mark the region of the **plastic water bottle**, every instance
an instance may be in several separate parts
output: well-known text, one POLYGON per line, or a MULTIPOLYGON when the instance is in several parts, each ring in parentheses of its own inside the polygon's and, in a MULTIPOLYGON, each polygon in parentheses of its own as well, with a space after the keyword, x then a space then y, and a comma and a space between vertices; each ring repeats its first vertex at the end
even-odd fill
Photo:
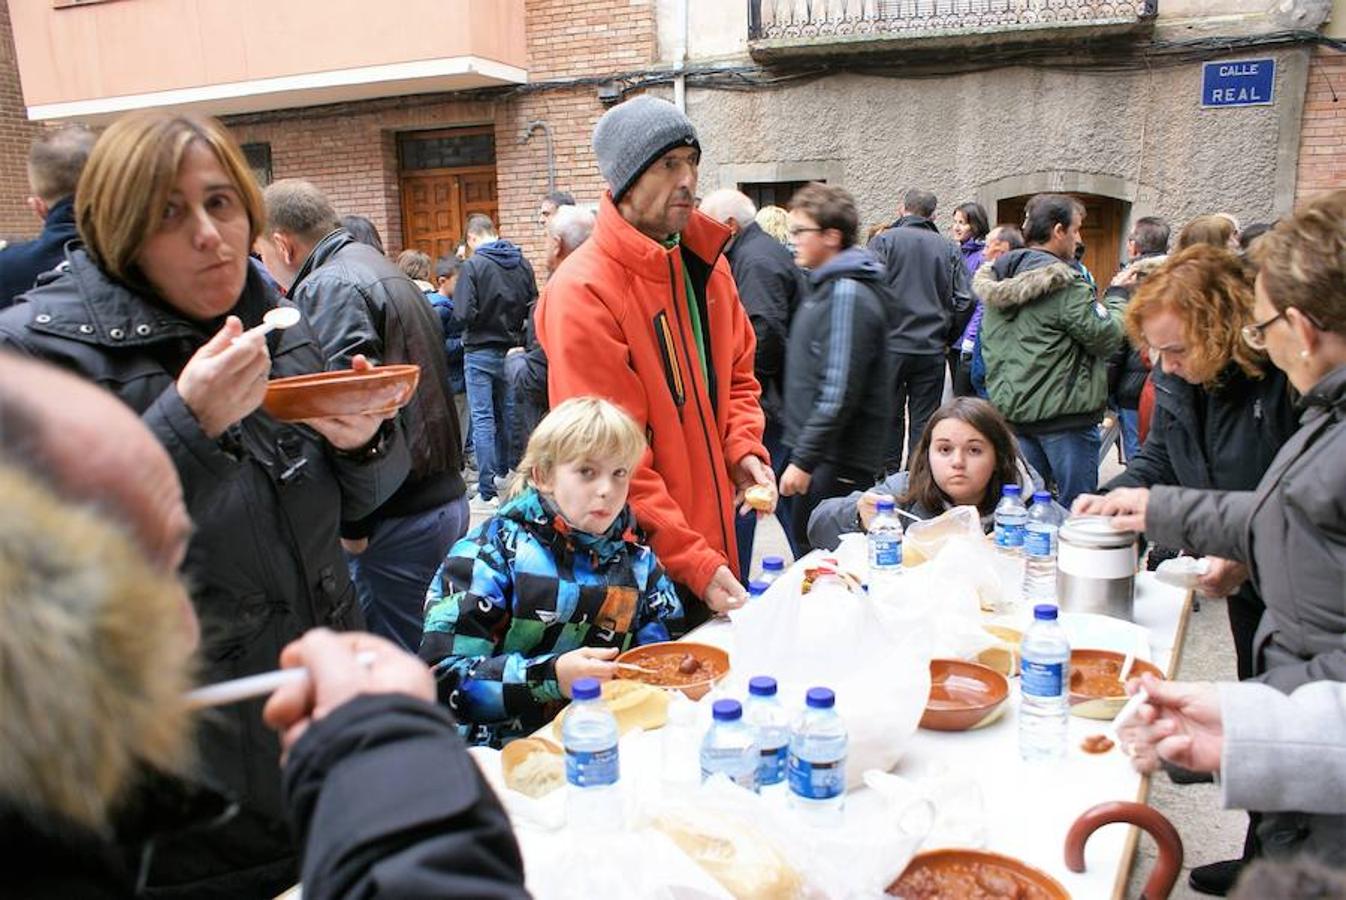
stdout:
POLYGON ((723 773, 740 786, 753 791, 757 790, 757 773, 760 754, 755 729, 743 719, 743 710, 739 701, 731 699, 716 700, 712 706, 713 721, 702 742, 700 752, 702 781, 717 773, 723 773))
POLYGON ((783 557, 776 555, 771 555, 761 558, 761 570, 756 576, 754 580, 759 581, 768 586, 784 576, 785 570, 785 562, 783 557))
POLYGON ((565 756, 567 784, 566 811, 568 822, 581 828, 603 830, 619 829, 623 826, 622 805, 619 789, 619 730, 615 718, 602 701, 599 681, 593 678, 579 678, 572 685, 572 702, 563 721, 562 740, 565 756))
POLYGON ((815 686, 807 691, 805 708, 792 727, 787 765, 790 805, 813 826, 835 827, 841 824, 845 800, 846 764, 848 736, 844 725, 835 710, 835 695, 829 688, 815 686))
POLYGON ((890 497, 882 497, 877 502, 877 511, 868 528, 869 581, 875 584, 887 582, 900 575, 902 570, 902 552, 903 530, 901 523, 895 512, 895 501, 890 497))
POLYGON ((1019 719, 1021 756, 1028 761, 1059 759, 1065 755, 1068 738, 1070 660, 1070 647, 1064 631, 1057 620, 1058 610, 1055 605, 1041 604, 1034 607, 1034 621, 1025 634, 1021 644, 1021 702, 1019 719))
POLYGON ((1025 595, 1029 603, 1056 603, 1057 555, 1058 532, 1061 522, 1049 491, 1038 491, 1033 494, 1033 504, 1029 510, 1024 539, 1025 571, 1025 595))
POLYGON ((776 786, 783 787, 785 782, 790 734, 789 718, 777 695, 777 684, 774 678, 766 676, 756 676, 749 680, 749 695, 745 708, 745 717, 755 729, 760 753, 757 775, 759 788, 766 789, 776 786))
POLYGON ((997 551, 1005 555, 1018 557, 1022 555, 1028 511, 1021 501, 1021 488, 1017 485, 1005 485, 1002 489, 1002 498, 994 512, 994 540, 997 551))
POLYGON ((763 596, 769 587, 768 583, 761 580, 750 580, 747 586, 747 592, 750 600, 763 596))

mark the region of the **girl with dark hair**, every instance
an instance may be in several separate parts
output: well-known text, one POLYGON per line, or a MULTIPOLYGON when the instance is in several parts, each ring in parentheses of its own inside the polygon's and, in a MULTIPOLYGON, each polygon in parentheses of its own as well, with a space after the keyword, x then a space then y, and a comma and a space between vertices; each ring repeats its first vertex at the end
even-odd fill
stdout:
POLYGON ((910 459, 910 470, 893 474, 871 490, 821 502, 808 521, 808 540, 814 548, 835 549, 843 533, 866 531, 881 496, 892 496, 900 509, 920 519, 934 518, 955 505, 977 506, 985 532, 993 528, 993 513, 1005 484, 1019 484, 1027 495, 1044 488, 1042 480, 1020 455, 1016 440, 1008 423, 992 405, 978 398, 960 397, 947 402, 931 416, 910 459))
MULTIPOLYGON (((954 222, 951 233, 957 243, 969 276, 973 276, 985 260, 985 240, 989 232, 989 220, 983 207, 974 201, 960 204, 954 211, 954 222)), ((981 305, 979 301, 972 316, 956 344, 949 349, 949 362, 955 396, 975 396, 971 378, 971 358, 982 315, 981 305)))

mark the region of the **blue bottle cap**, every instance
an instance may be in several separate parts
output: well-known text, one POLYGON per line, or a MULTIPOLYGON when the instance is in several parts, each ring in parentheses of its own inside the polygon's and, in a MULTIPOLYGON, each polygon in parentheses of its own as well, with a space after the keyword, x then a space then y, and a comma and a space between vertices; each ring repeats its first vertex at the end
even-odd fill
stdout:
POLYGON ((724 699, 715 701, 712 707, 713 718, 717 721, 735 721, 740 719, 742 715, 742 708, 739 701, 731 699, 724 699))
POLYGON ((783 571, 785 567, 785 562, 782 556, 771 555, 763 557, 762 562, 763 569, 767 571, 783 571))
POLYGON ((747 588, 749 596, 759 596, 765 593, 770 587, 769 583, 758 580, 753 580, 748 583, 747 588))
POLYGON ((876 505, 877 512, 893 512, 895 509, 895 501, 890 497, 885 497, 877 500, 876 505))
POLYGON ((584 700, 595 699, 599 697, 601 693, 600 683, 597 679, 590 677, 584 677, 573 682, 571 687, 573 700, 584 700))
POLYGON ((750 679, 749 684, 749 694, 756 696, 762 696, 767 697, 776 695, 777 691, 777 683, 775 679, 769 676, 755 676, 750 679))
POLYGON ((835 694, 831 689, 823 687, 809 688, 806 694, 806 703, 808 707, 814 708, 825 709, 832 708, 835 703, 835 694))
POLYGON ((1044 490, 1040 490, 1033 493, 1032 498, 1034 503, 1039 503, 1041 502, 1050 503, 1052 498, 1050 491, 1044 490))
POLYGON ((1002 488, 1002 496, 1019 496, 1022 494, 1020 485, 1004 485, 1002 488))
POLYGON ((1034 606, 1034 620, 1053 621, 1058 618, 1058 606, 1047 604, 1042 604, 1034 606))

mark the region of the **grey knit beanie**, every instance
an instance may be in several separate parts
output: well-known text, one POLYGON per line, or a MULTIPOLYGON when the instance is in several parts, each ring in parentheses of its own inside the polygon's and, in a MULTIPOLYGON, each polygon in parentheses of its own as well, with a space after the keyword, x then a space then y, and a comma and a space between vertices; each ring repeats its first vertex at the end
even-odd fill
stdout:
POLYGON ((600 170, 610 188, 614 202, 618 202, 646 170, 664 154, 678 147, 692 146, 700 153, 700 146, 695 129, 689 119, 670 102, 648 95, 641 95, 618 105, 607 111, 596 124, 592 142, 600 170))

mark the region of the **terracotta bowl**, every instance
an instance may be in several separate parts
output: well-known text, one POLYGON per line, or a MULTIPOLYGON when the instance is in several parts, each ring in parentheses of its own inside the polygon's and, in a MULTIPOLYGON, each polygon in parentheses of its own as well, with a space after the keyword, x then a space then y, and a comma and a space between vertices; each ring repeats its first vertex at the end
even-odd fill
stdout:
POLYGON ((416 365, 388 365, 361 372, 347 370, 308 374, 269 381, 263 405, 266 412, 279 421, 294 421, 335 416, 378 413, 388 414, 404 406, 414 394, 420 376, 420 367, 416 365))
POLYGON ((1002 713, 1008 694, 1008 681, 1004 675, 986 666, 962 660, 948 659, 935 659, 930 662, 931 688, 926 707, 920 722, 920 727, 940 731, 962 731, 978 728, 991 723, 1002 713))
POLYGON ((673 660, 681 661, 689 655, 699 663, 697 671, 689 675, 677 672, 670 678, 657 678, 629 669, 618 669, 617 678, 639 681, 672 690, 679 690, 692 700, 698 700, 726 677, 730 669, 729 655, 723 650, 709 645, 680 641, 649 644, 634 648, 618 656, 616 662, 646 667, 671 666, 673 660))
POLYGON ((1022 895, 1025 884, 1037 889, 1037 895, 1050 900, 1071 900, 1068 891, 1053 877, 1014 858, 986 851, 963 849, 937 849, 916 854, 901 875, 886 891, 889 896, 916 898, 938 897, 949 898, 971 896, 988 887, 1011 884, 1018 888, 996 893, 1007 897, 1022 895), (941 879, 932 886, 926 879, 941 879))
MULTIPOLYGON (((1083 718, 1112 720, 1128 700, 1123 684, 1116 677, 1125 661, 1125 654, 1108 650, 1083 649, 1071 651, 1071 682, 1069 698, 1072 714, 1083 718)), ((1128 679, 1146 673, 1161 679, 1165 677, 1163 672, 1151 662, 1135 659, 1128 679)))

